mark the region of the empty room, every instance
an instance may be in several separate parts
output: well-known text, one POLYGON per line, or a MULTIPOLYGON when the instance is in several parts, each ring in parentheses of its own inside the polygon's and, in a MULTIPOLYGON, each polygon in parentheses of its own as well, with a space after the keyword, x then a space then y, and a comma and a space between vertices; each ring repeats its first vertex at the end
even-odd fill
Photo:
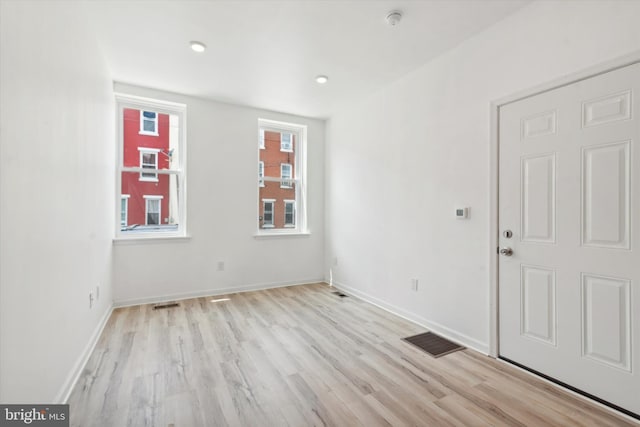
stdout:
POLYGON ((0 425, 120 426, 634 426, 640 419, 640 0, 133 0, 0 0, 0 425))

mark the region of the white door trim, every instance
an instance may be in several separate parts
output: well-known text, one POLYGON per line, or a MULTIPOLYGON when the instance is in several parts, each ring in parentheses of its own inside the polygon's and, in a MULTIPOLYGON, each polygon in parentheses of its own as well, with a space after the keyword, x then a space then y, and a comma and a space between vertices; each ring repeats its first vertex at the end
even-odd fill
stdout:
POLYGON ((499 108, 507 104, 589 78, 640 62, 640 50, 632 53, 597 65, 531 88, 510 95, 491 102, 490 107, 490 156, 489 160, 490 172, 490 222, 489 226, 490 236, 489 264, 490 282, 490 332, 489 349, 491 357, 497 358, 499 354, 499 318, 498 295, 499 288, 498 277, 498 257, 497 252, 499 233, 498 203, 499 199, 498 189, 499 181, 499 142, 498 138, 499 122, 499 108))

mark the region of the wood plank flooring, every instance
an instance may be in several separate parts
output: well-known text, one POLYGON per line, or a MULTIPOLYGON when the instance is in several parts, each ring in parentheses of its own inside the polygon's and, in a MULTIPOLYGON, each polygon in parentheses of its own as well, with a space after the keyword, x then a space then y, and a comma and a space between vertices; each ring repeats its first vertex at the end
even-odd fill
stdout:
POLYGON ((505 364, 468 349, 435 359, 400 339, 425 331, 420 327, 353 297, 339 298, 324 283, 180 301, 180 307, 158 310, 146 305, 116 309, 113 314, 69 400, 72 426, 152 426, 175 427, 221 426, 630 426, 635 424, 505 364), (228 297, 230 301, 210 301, 228 297))

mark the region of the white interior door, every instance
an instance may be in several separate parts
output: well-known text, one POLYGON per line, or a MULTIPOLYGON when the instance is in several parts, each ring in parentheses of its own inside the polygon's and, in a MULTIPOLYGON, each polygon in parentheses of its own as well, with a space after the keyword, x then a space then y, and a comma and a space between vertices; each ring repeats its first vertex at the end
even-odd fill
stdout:
POLYGON ((499 113, 499 242, 503 252, 499 257, 499 355, 547 375, 635 414, 640 414, 640 122, 640 64, 635 64, 503 106, 499 113), (504 237, 507 230, 513 231, 510 238, 504 237))

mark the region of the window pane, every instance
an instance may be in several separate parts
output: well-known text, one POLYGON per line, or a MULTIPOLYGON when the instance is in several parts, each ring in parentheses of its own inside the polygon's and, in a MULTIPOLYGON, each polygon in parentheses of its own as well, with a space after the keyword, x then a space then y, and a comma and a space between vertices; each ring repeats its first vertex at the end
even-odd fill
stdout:
POLYGON ((128 194, 126 224, 122 223, 121 232, 126 233, 155 232, 174 232, 178 230, 180 207, 178 203, 181 189, 179 175, 175 173, 165 174, 157 173, 158 181, 141 181, 137 172, 122 172, 121 177, 121 194, 128 194))
POLYGON ((292 139, 292 134, 290 133, 281 133, 281 150, 292 150, 293 148, 292 139))
POLYGON ((126 227, 127 223, 127 211, 128 199, 124 197, 122 198, 121 199, 121 214, 120 219, 121 227, 126 227))
POLYGON ((150 166, 153 168, 157 167, 156 166, 156 155, 153 153, 143 153, 142 158, 143 167, 146 166, 150 166))
POLYGON ((161 211, 160 200, 152 199, 146 199, 146 225, 160 225, 160 217, 161 211))
POLYGON ((159 223, 159 213, 155 213, 149 212, 147 215, 147 220, 146 224, 149 225, 158 225, 159 223))
POLYGON ((291 227, 295 226, 295 202, 289 201, 285 201, 284 206, 284 226, 287 227, 291 227))
POLYGON ((154 213, 159 213, 160 211, 160 207, 159 200, 153 199, 149 199, 148 202, 148 211, 154 213))
POLYGON ((154 105, 139 98, 122 94, 116 94, 117 105, 120 116, 118 122, 119 137, 118 192, 122 198, 117 206, 120 225, 116 237, 139 233, 174 235, 185 235, 183 213, 185 209, 186 183, 184 148, 186 134, 181 126, 186 115, 186 105, 155 100, 154 105))
POLYGON ((144 120, 143 123, 143 129, 146 131, 152 132, 156 132, 156 125, 155 121, 144 120))
POLYGON ((146 149, 152 150, 154 157, 145 156, 144 163, 153 165, 159 169, 165 170, 167 169, 178 170, 180 166, 179 142, 180 138, 180 123, 179 116, 175 114, 161 114, 146 111, 142 112, 142 124, 140 120, 141 110, 126 108, 123 111, 123 167, 141 167, 141 153, 146 149), (140 134, 140 129, 144 131, 157 133, 157 135, 150 135, 140 134), (147 120, 148 115, 153 116, 147 120))
POLYGON ((292 185, 292 169, 290 164, 281 164, 281 187, 286 188, 290 188, 292 185))
POLYGON ((259 207, 259 228, 264 229, 265 221, 269 220, 269 224, 273 224, 273 227, 266 227, 276 229, 291 228, 291 224, 295 224, 295 219, 292 219, 285 223, 285 200, 292 201, 291 205, 292 215, 295 216, 295 209, 292 207, 296 200, 296 186, 295 182, 291 181, 291 187, 283 188, 279 179, 275 181, 264 181, 264 186, 259 188, 258 209, 259 207), (275 200, 267 204, 267 208, 265 212, 265 204, 264 200, 275 200), (285 228, 286 223, 289 226, 285 228))
POLYGON ((259 216, 258 229, 290 229, 296 227, 296 212, 295 208, 296 198, 296 156, 295 151, 296 135, 291 132, 266 129, 262 128, 260 132, 260 145, 264 134, 264 149, 259 150, 259 172, 258 176, 259 192, 258 204, 259 216), (272 207, 270 203, 265 213, 265 200, 273 200, 272 207), (285 200, 290 202, 285 205, 285 200))
POLYGON ((261 219, 261 228, 274 228, 274 201, 263 201, 262 206, 263 207, 261 219))
MULTIPOLYGON (((145 168, 153 169, 157 169, 157 165, 156 163, 157 157, 156 153, 152 153, 141 151, 141 162, 140 167, 145 168)), ((153 179, 153 180, 157 179, 157 173, 148 173, 144 172, 139 176, 143 179, 153 179)))

